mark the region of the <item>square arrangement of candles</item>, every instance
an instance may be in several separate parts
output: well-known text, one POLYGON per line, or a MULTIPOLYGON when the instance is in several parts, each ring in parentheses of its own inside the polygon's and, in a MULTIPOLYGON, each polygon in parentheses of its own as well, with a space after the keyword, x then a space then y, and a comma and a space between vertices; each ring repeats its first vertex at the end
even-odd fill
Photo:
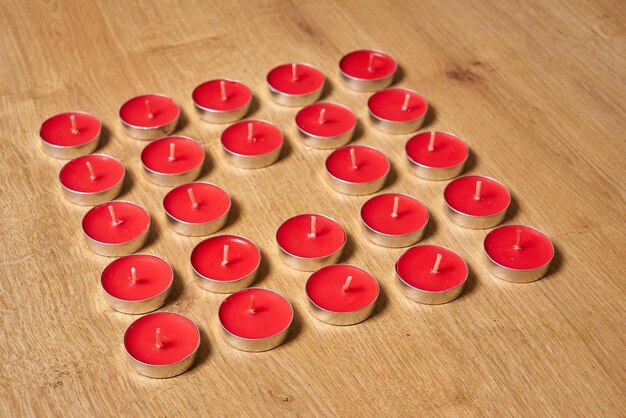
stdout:
POLYGON ((276 258, 241 231, 241 235, 219 233, 230 221, 233 202, 229 189, 200 178, 207 154, 200 140, 176 134, 181 114, 177 101, 191 100, 197 112, 188 123, 220 125, 219 143, 226 161, 237 173, 263 169, 278 161, 286 141, 284 128, 268 120, 247 118, 254 94, 244 81, 225 78, 203 81, 185 98, 148 93, 133 97, 119 106, 119 119, 127 136, 146 145, 137 157, 147 180, 163 188, 165 194, 151 197, 161 202, 162 216, 155 217, 138 203, 117 199, 125 182, 127 161, 97 152, 103 126, 98 118, 85 111, 62 112, 42 122, 39 133, 43 150, 52 157, 68 160, 58 174, 61 193, 70 203, 85 206, 81 225, 86 247, 111 261, 101 274, 101 296, 119 315, 141 315, 118 338, 136 372, 155 379, 178 376, 193 366, 203 335, 192 317, 160 310, 171 296, 175 273, 168 261, 159 254, 141 253, 158 218, 185 240, 201 237, 185 261, 198 284, 193 291, 218 293, 222 301, 216 312, 205 312, 221 326, 223 340, 232 348, 250 353, 275 349, 288 339, 295 314, 293 304, 283 295, 271 289, 254 286, 262 263, 282 263, 309 276, 305 283, 292 281, 308 302, 308 312, 299 313, 305 321, 318 321, 329 327, 357 326, 375 314, 381 288, 394 285, 410 300, 422 304, 446 304, 461 296, 471 268, 456 249, 421 241, 430 222, 452 222, 457 228, 488 229, 483 242, 458 242, 458 247, 472 247, 483 253, 487 269, 495 278, 516 283, 534 282, 547 274, 556 249, 547 235, 532 226, 504 224, 513 197, 503 182, 485 175, 463 174, 470 151, 465 141, 450 127, 449 131, 420 131, 430 108, 427 100, 417 89, 393 86, 398 64, 387 52, 357 49, 339 58, 337 68, 345 90, 370 95, 366 102, 368 119, 359 121, 354 110, 341 103, 321 100, 327 76, 313 65, 299 62, 282 63, 267 71, 268 96, 277 104, 297 109, 293 122, 299 136, 291 139, 327 155, 321 167, 328 195, 347 200, 370 194, 355 215, 362 227, 353 231, 327 214, 312 210, 284 219, 275 229, 276 258), (406 165, 392 168, 401 176, 410 176, 416 182, 445 182, 439 207, 426 207, 413 191, 391 192, 385 189, 392 166, 384 152, 366 143, 351 144, 357 126, 399 137, 398 147, 404 147, 406 165), (354 235, 361 235, 385 251, 402 248, 395 264, 387 266, 396 281, 392 284, 381 281, 361 266, 345 263, 343 250, 354 235))

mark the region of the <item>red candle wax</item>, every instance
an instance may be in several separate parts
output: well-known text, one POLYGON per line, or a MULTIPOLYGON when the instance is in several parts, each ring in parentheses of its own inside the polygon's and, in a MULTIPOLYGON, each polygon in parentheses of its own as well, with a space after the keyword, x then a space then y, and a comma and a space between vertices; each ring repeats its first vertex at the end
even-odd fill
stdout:
POLYGON ((359 267, 343 264, 326 266, 312 274, 306 284, 306 292, 310 300, 319 308, 333 312, 353 312, 364 308, 375 302, 379 293, 379 285, 372 275, 359 267), (348 277, 352 278, 347 282, 348 277))
POLYGON ((323 73, 311 65, 299 63, 291 63, 276 67, 269 72, 267 76, 267 82, 271 88, 283 94, 292 95, 305 95, 310 94, 323 87, 325 80, 323 73), (294 71, 294 66, 295 65, 295 74, 294 71))
POLYGON ((148 254, 132 254, 116 259, 105 268, 101 277, 101 283, 105 291, 114 298, 127 301, 139 301, 152 298, 160 294, 166 290, 171 286, 173 279, 173 271, 170 265, 162 258, 148 254), (135 274, 133 279, 132 269, 135 269, 135 274))
POLYGON ((303 258, 319 258, 328 256, 337 252, 344 246, 347 239, 347 234, 341 225, 333 219, 323 215, 313 214, 298 215, 287 220, 279 227, 276 237, 278 245, 286 252, 291 255, 303 258))
POLYGON ((325 164, 328 173, 335 178, 342 181, 352 183, 367 183, 375 181, 387 175, 390 169, 390 163, 386 156, 380 151, 372 147, 359 145, 341 147, 332 152, 327 158, 325 164))
POLYGON ((261 258, 260 252, 256 245, 251 241, 243 237, 235 235, 219 235, 207 239, 199 243, 193 250, 190 258, 193 269, 199 274, 204 277, 219 281, 235 281, 247 276, 253 272, 258 268, 261 258), (227 251, 224 246, 228 246, 227 251))
POLYGON ((518 270, 529 270, 541 267, 550 262, 554 255, 554 248, 550 239, 543 233, 533 228, 521 225, 506 225, 494 229, 485 237, 484 246, 485 250, 490 258, 496 263, 507 268, 518 270), (518 232, 519 234, 519 244, 518 241, 518 232))
POLYGON ((364 223, 371 229, 381 234, 392 235, 396 236, 409 234, 423 228, 427 223, 429 219, 429 214, 427 208, 416 199, 408 195, 396 193, 386 193, 374 197, 365 202, 361 209, 361 217, 364 223))
POLYGON ((468 273, 468 267, 464 260, 452 250, 436 245, 419 245, 409 249, 401 255, 396 264, 396 273, 404 282, 411 286, 420 290, 432 292, 444 292, 463 284, 467 277, 468 273), (432 271, 438 259, 438 254, 441 255, 440 261, 436 271, 432 271))
POLYGON ((372 95, 368 101, 368 107, 370 112, 379 119, 392 122, 409 122, 420 118, 424 116, 428 109, 428 105, 425 99, 416 92, 408 89, 396 88, 389 88, 378 92, 372 95))
POLYGON ((193 100, 198 107, 206 110, 220 112, 232 111, 246 106, 252 100, 252 94, 249 88, 244 84, 238 81, 223 79, 214 79, 201 84, 195 88, 192 94, 193 100))
POLYGON ((129 242, 138 238, 142 235, 149 229, 150 221, 150 217, 147 211, 143 208, 135 203, 124 201, 111 201, 96 206, 87 212, 83 218, 82 223, 82 227, 86 235, 91 239, 97 242, 107 244, 119 244, 129 242), (113 219, 110 208, 112 208, 115 215, 115 220, 113 219))
POLYGON ((102 125, 98 119, 89 113, 81 112, 66 112, 51 117, 42 123, 39 134, 41 139, 52 146, 61 147, 75 147, 83 145, 91 141, 95 138, 100 135, 102 125))
POLYGON ((135 360, 151 365, 170 365, 181 361, 195 352, 200 345, 200 333, 195 323, 189 319, 179 314, 166 312, 156 312, 142 317, 133 322, 124 335, 124 344, 127 351, 135 360), (157 328, 159 332, 161 336, 157 337, 157 328))
POLYGON ((405 148, 408 158, 414 163, 425 167, 434 168, 447 168, 454 167, 462 163, 467 159, 469 152, 467 145, 459 138, 449 133, 443 132, 422 132, 410 138, 406 144, 405 148))
POLYGON ((222 145, 230 152, 237 155, 256 156, 267 154, 282 146, 283 142, 283 136, 280 130, 273 124, 269 122, 260 120, 245 120, 235 123, 224 130, 221 136, 222 145))
POLYGON ((468 215, 481 217, 494 215, 506 210, 512 200, 509 192, 502 184, 495 180, 484 176, 468 175, 456 179, 450 182, 446 187, 444 191, 444 198, 447 204, 455 211, 468 215), (476 199, 477 182, 481 181, 480 194, 476 199))
POLYGON ((357 79, 370 80, 375 80, 384 78, 393 74, 397 68, 397 64, 393 58, 386 54, 378 51, 366 50, 357 50, 344 55, 339 62, 340 71, 349 77, 357 79))
POLYGON ((350 131, 355 127, 357 120, 353 112, 348 108, 340 104, 327 102, 322 102, 309 105, 301 109, 297 114, 295 119, 298 129, 307 134, 313 136, 326 138, 339 136, 350 131))
POLYGON ((231 200, 229 196, 223 189, 216 185, 205 182, 193 182, 176 187, 166 194, 163 201, 163 205, 166 212, 174 218, 180 221, 188 223, 204 223, 213 221, 223 216, 229 211, 231 204, 231 200), (195 202, 191 200, 193 195, 195 202))
POLYGON ((64 165, 59 174, 59 179, 63 187, 69 190, 86 194, 97 193, 107 190, 117 185, 123 180, 125 173, 124 167, 120 161, 113 157, 101 154, 93 154, 75 158, 64 165))
POLYGON ((190 138, 181 136, 168 136, 153 141, 145 146, 141 154, 141 161, 145 168, 157 174, 178 175, 191 171, 203 164, 205 156, 205 152, 202 146, 196 141, 190 138))
POLYGON ((227 297, 220 306, 218 312, 219 320, 226 331, 240 338, 253 339, 263 339, 271 337, 287 329, 293 320, 293 309, 287 299, 281 295, 271 290, 258 288, 248 288, 237 292, 227 297), (251 303, 251 296, 254 301, 251 303))
POLYGON ((180 110, 173 100, 167 96, 158 94, 147 94, 132 98, 122 105, 119 112, 120 117, 125 124, 133 127, 146 128, 153 128, 166 125, 176 120, 180 114, 180 110))

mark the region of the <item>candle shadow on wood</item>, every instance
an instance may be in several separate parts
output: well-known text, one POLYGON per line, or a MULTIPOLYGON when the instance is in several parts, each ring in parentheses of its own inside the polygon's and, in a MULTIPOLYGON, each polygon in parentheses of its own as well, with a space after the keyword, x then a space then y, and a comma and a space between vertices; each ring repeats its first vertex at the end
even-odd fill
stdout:
POLYGON ((189 125, 190 121, 188 117, 184 111, 181 108, 180 113, 179 120, 175 131, 172 135, 178 134, 177 133, 177 132, 184 129, 189 125))
POLYGON ((111 133, 110 129, 103 124, 101 127, 100 141, 97 150, 95 151, 96 153, 101 152, 103 148, 107 148, 105 147, 109 144, 111 137, 111 133))
POLYGON ((464 166, 463 171, 460 175, 461 176, 465 175, 470 172, 476 167, 478 162, 478 158, 476 154, 472 152, 472 149, 470 148, 468 157, 466 161, 464 166))
POLYGON ((502 223, 508 223, 514 221, 520 209, 516 199, 514 197, 512 193, 511 195, 511 202, 507 210, 507 213, 505 219, 502 223))
POLYGON ((554 250, 555 250, 553 258, 550 264, 550 266, 546 274, 543 278, 538 281, 541 281, 546 279, 550 279, 551 275, 558 271, 561 267, 563 263, 563 258, 562 254, 558 249, 556 245, 554 245, 554 250))
POLYGON ((199 181, 210 173, 214 165, 210 155, 205 149, 205 159, 203 163, 200 175, 198 179, 199 181))
POLYGON ((398 180, 398 173, 396 168, 392 163, 386 180, 384 186, 384 188, 388 188, 393 186, 398 180))
POLYGON ((324 100, 329 96, 331 95, 334 88, 334 87, 328 77, 325 81, 325 83, 319 100, 324 100))
POLYGON ((370 318, 377 316, 387 308, 389 302, 389 298, 387 294, 387 291, 383 286, 379 285, 379 295, 373 312, 370 318))
POLYGON ((124 185, 123 183, 122 189, 119 195, 119 196, 115 198, 118 199, 129 193, 132 189, 135 182, 134 176, 130 171, 126 170, 125 172, 124 181, 124 185))
POLYGON ((401 65, 397 65, 396 74, 395 72, 394 78, 390 86, 388 87, 394 87, 405 79, 406 75, 406 73, 404 69, 401 65))
POLYGON ((231 206, 228 215, 227 224, 224 226, 229 227, 235 224, 239 219, 241 215, 241 209, 239 204, 231 195, 231 206))
POLYGON ((193 366, 191 367, 190 371, 193 371, 199 366, 207 360, 210 355, 211 347, 210 348, 209 338, 205 331, 202 328, 198 327, 201 339, 200 346, 198 350, 196 359, 193 366))
POLYGON ((468 266, 468 276, 466 281, 462 292, 457 299, 460 299, 473 292, 477 287, 478 283, 476 279, 476 276, 472 270, 472 268, 468 266))
POLYGON ((154 214, 149 214, 152 218, 150 224, 150 231, 148 239, 144 247, 144 249, 145 249, 151 246, 152 244, 157 242, 159 238, 161 232, 160 230, 160 226, 156 221, 155 223, 154 214))
POLYGON ((437 118, 437 113, 438 113, 435 107, 430 103, 429 102, 428 110, 424 118, 424 121, 421 129, 424 128, 431 126, 436 120, 437 118))
POLYGON ((428 222, 424 230, 424 232, 423 236, 421 240, 427 239, 435 235, 438 228, 438 224, 437 226, 438 221, 431 215, 433 214, 429 214, 429 217, 428 222))
POLYGON ((269 274, 270 269, 269 260, 265 251, 259 249, 261 256, 260 262, 255 280, 251 285, 253 287, 259 286, 266 278, 269 274))
POLYGON ((280 155, 279 159, 277 160, 275 164, 280 164, 284 159, 288 158, 290 154, 291 154, 293 149, 291 144, 289 138, 285 136, 284 139, 283 146, 280 155))
POLYGON ((182 277, 179 273, 176 268, 172 266, 174 277, 170 294, 166 300, 164 306, 176 304, 176 301, 181 302, 180 298, 183 291, 185 287, 185 283, 183 282, 182 277))
POLYGON ((246 115, 244 115, 244 119, 253 117, 260 109, 260 102, 257 97, 253 94, 251 98, 249 109, 246 115))
POLYGON ((354 242, 351 238, 350 235, 351 234, 346 231, 347 239, 340 258, 338 262, 344 263, 348 261, 352 256, 355 252, 355 247, 354 242))
MULTIPOLYGON (((297 339, 298 335, 302 332, 303 326, 303 321, 301 315, 297 309, 293 309, 293 320, 289 330, 289 334, 287 340, 281 345, 284 346, 289 345, 297 339)), ((280 347, 276 348, 280 350, 280 347)))
POLYGON ((364 127, 363 126, 363 122, 357 118, 357 120, 354 131, 353 136, 351 140, 351 144, 353 142, 357 142, 363 135, 365 131, 364 127))

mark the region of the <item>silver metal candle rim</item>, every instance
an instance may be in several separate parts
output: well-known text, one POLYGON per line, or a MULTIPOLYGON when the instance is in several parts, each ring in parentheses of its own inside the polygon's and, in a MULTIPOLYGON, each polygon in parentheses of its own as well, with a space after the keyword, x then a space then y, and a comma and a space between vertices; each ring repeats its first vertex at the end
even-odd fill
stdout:
POLYGON ((77 159, 86 156, 82 155, 74 158, 64 165, 59 172, 59 180, 65 196, 70 202, 80 205, 96 205, 108 201, 117 197, 120 193, 125 179, 126 173, 125 167, 120 160, 110 155, 101 153, 89 154, 92 156, 104 157, 113 159, 121 165, 123 170, 121 179, 117 183, 106 189, 96 192, 86 192, 74 190, 64 185, 61 181, 61 173, 66 165, 77 159))
POLYGON ((486 234, 485 238, 483 241, 483 249, 489 263, 488 266, 488 270, 497 277, 505 281, 516 283, 529 283, 540 279, 545 276, 556 253, 554 245, 551 239, 542 231, 536 228, 530 226, 518 224, 507 224, 502 227, 521 227, 531 229, 548 238, 552 249, 552 255, 548 261, 540 266, 528 269, 517 269, 505 266, 495 261, 489 254, 485 245, 487 237, 496 230, 495 229, 486 234))
POLYGON ((50 119, 63 114, 83 114, 94 118, 98 122, 99 126, 98 130, 92 139, 83 144, 77 145, 58 145, 50 143, 43 138, 40 126, 39 135, 40 139, 45 152, 51 156, 60 159, 70 159, 89 154, 97 148, 100 142, 102 127, 102 122, 93 114, 83 111, 67 111, 51 116, 44 121, 41 126, 50 119))
POLYGON ((201 119, 211 123, 230 123, 239 120, 247 114, 253 98, 251 90, 246 84, 239 80, 224 78, 219 79, 212 79, 204 82, 194 88, 192 95, 192 100, 197 111, 200 113, 201 119), (246 103, 239 107, 228 110, 222 110, 205 107, 199 104, 194 98, 195 91, 202 85, 212 81, 222 81, 241 84, 247 88, 250 93, 250 98, 246 103))
MULTIPOLYGON (((301 135, 315 139, 320 139, 325 140, 332 139, 336 139, 346 135, 346 134, 350 134, 350 138, 357 124, 358 119, 352 110, 347 106, 337 102, 324 101, 320 101, 312 104, 319 105, 330 105, 340 107, 348 111, 354 115, 355 120, 351 127, 345 131, 333 136, 327 136, 317 135, 304 130, 301 126, 296 123, 296 126, 301 135)), ((302 107, 296 114, 295 118, 299 117, 297 116, 307 107, 302 107)))
POLYGON ((460 226, 471 229, 486 229, 491 228, 503 222, 506 215, 506 213, 512 202, 512 196, 508 188, 500 181, 491 177, 475 174, 468 174, 456 178, 448 183, 444 189, 443 193, 445 205, 447 209, 446 213, 453 222, 460 226), (509 196, 509 202, 505 208, 495 214, 483 216, 467 214, 452 207, 445 198, 445 192, 452 182, 453 182, 466 177, 481 177, 497 183, 505 189, 509 196))
POLYGON ((88 247, 97 254, 109 257, 115 257, 132 253, 138 250, 144 246, 149 234, 151 225, 151 217, 149 212, 142 206, 134 202, 125 200, 113 200, 111 201, 101 203, 91 208, 83 217, 81 223, 83 234, 87 240, 88 247), (86 216, 97 207, 111 203, 116 202, 128 203, 139 207, 146 212, 148 219, 148 224, 144 232, 137 237, 125 242, 119 243, 109 243, 98 241, 87 234, 82 224, 86 216))
POLYGON ((160 93, 145 93, 131 98, 122 104, 118 113, 123 126, 129 136, 139 140, 152 140, 169 135, 175 131, 181 114, 180 106, 177 105, 170 96, 160 93), (121 111, 125 105, 137 97, 141 97, 142 96, 158 96, 172 100, 177 109, 177 113, 173 120, 160 125, 148 126, 139 126, 128 123, 122 118, 121 111))
POLYGON ((406 134, 414 131, 420 128, 423 124, 426 115, 430 107, 428 102, 422 94, 414 90, 402 87, 394 87, 389 89, 402 90, 416 94, 424 100, 426 108, 424 112, 416 118, 404 121, 395 121, 386 119, 377 115, 371 110, 370 103, 371 100, 374 95, 386 90, 386 89, 378 91, 371 96, 368 100, 367 106, 370 119, 376 128, 383 132, 391 134, 406 134))
MULTIPOLYGON (((374 193, 382 189, 383 188, 391 168, 391 163, 387 156, 379 149, 369 145, 359 145, 361 144, 352 146, 355 148, 365 147, 378 152, 383 155, 388 165, 387 171, 380 177, 371 181, 362 183, 349 181, 341 179, 335 176, 330 172, 325 164, 325 169, 330 179, 330 183, 333 188, 341 193, 349 195, 366 195, 374 193)), ((327 160, 335 151, 332 151, 325 160, 327 160)), ((351 147, 346 145, 345 147, 351 147)))
POLYGON ((298 107, 308 105, 316 102, 320 97, 326 84, 326 76, 318 68, 311 64, 300 62, 296 62, 292 63, 282 64, 272 68, 266 75, 266 80, 270 93, 271 98, 277 103, 289 107, 298 107), (269 83, 269 74, 276 69, 285 65, 289 65, 294 63, 298 66, 305 66, 313 69, 321 73, 323 78, 323 81, 320 87, 309 93, 299 94, 286 93, 276 89, 276 88, 269 83))
POLYGON ((210 182, 204 181, 193 181, 193 182, 182 184, 179 187, 186 185, 201 184, 212 186, 224 192, 228 199, 228 206, 224 213, 215 219, 204 222, 195 223, 182 220, 176 217, 169 212, 165 206, 165 199, 171 191, 164 196, 162 203, 167 219, 171 222, 175 231, 176 232, 182 235, 191 236, 198 236, 209 235, 222 229, 230 212, 232 205, 232 200, 230 196, 222 187, 210 182))
POLYGON ((171 266, 164 258, 153 254, 145 253, 139 253, 137 254, 130 254, 121 257, 113 261, 107 265, 101 274, 100 282, 106 298, 113 309, 119 312, 129 314, 139 314, 148 313, 157 310, 162 306, 169 295, 173 286, 174 274, 173 268, 171 266), (147 298, 139 300, 128 300, 119 298, 108 292, 103 283, 104 277, 104 273, 111 264, 127 256, 146 256, 158 258, 164 262, 170 268, 171 276, 169 283, 165 289, 157 294, 147 298))
POLYGON ((388 87, 392 83, 398 68, 397 61, 389 54, 383 51, 377 50, 360 49, 358 50, 351 51, 341 57, 338 65, 340 74, 345 83, 354 90, 364 92, 368 92, 377 91, 388 87), (362 51, 381 54, 387 56, 393 61, 394 65, 393 71, 389 75, 371 79, 365 79, 352 76, 344 72, 341 67, 341 61, 348 55, 362 51))
POLYGON ((191 353, 176 363, 160 365, 142 362, 131 355, 126 346, 126 336, 131 326, 137 321, 146 316, 156 314, 153 312, 138 318, 129 325, 124 334, 123 338, 124 348, 130 360, 132 365, 138 373, 151 378, 170 378, 181 374, 188 370, 193 364, 199 348, 201 344, 201 334, 197 325, 195 322, 186 316, 179 313, 171 312, 157 312, 160 314, 177 315, 182 317, 193 324, 198 334, 198 344, 191 353))
POLYGON ((282 294, 276 291, 270 289, 257 287, 243 288, 234 293, 251 290, 259 290, 272 292, 281 297, 288 303, 291 311, 291 317, 285 328, 274 335, 262 338, 253 339, 239 336, 234 334, 225 327, 219 315, 221 308, 230 295, 221 302, 218 308, 218 319, 227 343, 237 349, 249 352, 258 352, 267 351, 277 347, 283 343, 286 339, 294 318, 294 310, 290 301, 282 294))
POLYGON ((462 172, 463 168, 469 157, 469 148, 466 142, 456 134, 446 131, 436 131, 427 131, 419 133, 409 138, 405 144, 405 153, 409 162, 412 166, 413 170, 419 177, 430 180, 447 180, 455 177, 462 172), (464 159, 456 165, 448 167, 436 167, 430 166, 417 162, 408 154, 407 149, 408 143, 413 137, 422 134, 428 132, 433 132, 438 135, 439 133, 455 137, 457 139, 465 146, 467 153, 464 159), (431 176, 424 176, 419 174, 425 171, 433 173, 438 173, 431 176))
POLYGON ((191 137, 180 135, 167 135, 155 139, 144 147, 140 155, 141 163, 149 181, 154 184, 161 186, 173 186, 187 182, 193 181, 199 177, 205 162, 206 156, 206 152, 203 146, 195 139, 191 137), (153 143, 157 141, 166 139, 167 138, 179 138, 191 141, 197 144, 202 151, 202 159, 198 165, 191 168, 192 169, 177 173, 162 173, 149 168, 144 162, 142 156, 145 149, 153 143))
POLYGON ((403 193, 388 192, 373 197, 364 202, 359 213, 362 225, 365 227, 367 238, 374 243, 381 246, 392 248, 402 248, 416 243, 422 238, 425 230, 430 220, 430 212, 424 204, 413 196, 403 193), (414 231, 400 235, 388 234, 376 230, 366 223, 362 214, 363 207, 371 200, 379 196, 385 195, 385 194, 405 196, 418 202, 426 211, 426 215, 427 215, 425 223, 414 231))
POLYGON ((286 264, 295 269, 301 271, 314 271, 320 268, 336 263, 340 257, 347 242, 347 233, 343 225, 333 218, 326 215, 316 214, 300 214, 289 218, 281 223, 276 233, 276 241, 286 264), (292 254, 281 246, 278 240, 278 232, 284 223, 298 216, 311 216, 322 217, 335 222, 341 227, 344 235, 344 240, 340 247, 332 253, 321 257, 305 257, 292 254))
MULTIPOLYGON (((316 271, 311 274, 305 283, 305 292, 312 308, 314 314, 318 320, 333 325, 347 326, 357 324, 364 321, 370 317, 373 312, 380 293, 380 285, 374 276, 366 270, 356 265, 345 263, 333 264, 333 266, 347 266, 356 268, 365 272, 373 279, 376 284, 377 290, 376 294, 372 302, 365 306, 354 311, 344 312, 339 312, 326 309, 320 306, 313 301, 306 290, 311 277, 316 274, 319 270, 316 271)), ((331 266, 321 267, 324 268, 331 266)))
POLYGON ((235 123, 243 123, 262 122, 274 126, 279 131, 281 141, 278 147, 262 154, 254 155, 248 155, 235 152, 224 145, 223 138, 224 132, 232 126, 227 127, 220 135, 220 143, 225 154, 232 164, 240 168, 252 169, 265 167, 270 165, 277 161, 280 156, 285 140, 282 130, 276 125, 268 120, 260 119, 245 119, 235 123), (240 160, 245 161, 247 164, 240 164, 240 160))
POLYGON ((448 303, 457 298, 461 293, 466 283, 469 276, 469 268, 466 261, 455 251, 447 247, 433 244, 421 244, 410 247, 401 254, 394 266, 395 275, 402 287, 404 295, 408 298, 419 303, 432 305, 448 303), (432 291, 420 289, 406 282, 400 275, 398 271, 398 262, 407 252, 414 248, 423 246, 437 246, 449 251, 458 256, 464 264, 467 272, 464 279, 456 286, 450 289, 439 291, 432 291))
POLYGON ((193 271, 199 281, 199 284, 204 288, 215 293, 233 293, 248 287, 255 279, 262 260, 262 255, 259 248, 253 241, 246 237, 234 234, 221 234, 205 239, 200 242, 192 249, 189 259, 193 271), (255 267, 250 272, 238 279, 226 281, 213 278, 201 274, 196 268, 191 260, 194 250, 205 241, 224 236, 238 238, 246 241, 253 245, 259 256, 259 260, 255 267))

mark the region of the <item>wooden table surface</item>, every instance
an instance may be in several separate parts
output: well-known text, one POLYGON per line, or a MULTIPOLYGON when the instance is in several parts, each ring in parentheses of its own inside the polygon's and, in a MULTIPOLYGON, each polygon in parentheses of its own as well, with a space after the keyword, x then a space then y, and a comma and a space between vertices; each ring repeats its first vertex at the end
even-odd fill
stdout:
POLYGON ((626 369, 624 321, 625 192, 626 12, 623 2, 454 0, 350 2, 220 1, 106 2, 3 0, 0 5, 1 246, 1 415, 125 416, 224 415, 236 416, 503 415, 625 415, 626 369), (66 110, 85 110, 100 117, 105 127, 101 151, 122 158, 129 178, 121 197, 145 205, 154 218, 154 233, 145 251, 165 257, 175 268, 175 291, 162 310, 184 313, 197 322, 204 338, 198 362, 190 371, 174 379, 155 380, 140 376, 130 367, 120 339, 135 316, 114 312, 103 300, 99 278, 110 259, 91 253, 84 244, 79 222, 88 208, 65 202, 56 177, 64 162, 43 154, 37 132, 43 119, 66 110), (223 232, 242 234, 259 243, 264 257, 258 286, 279 290, 291 300, 297 313, 289 340, 274 351, 256 354, 237 351, 223 341, 215 311, 225 296, 203 290, 194 281, 188 259, 191 249, 202 239, 179 236, 166 225, 160 201, 168 189, 147 182, 138 157, 145 143, 125 136, 116 113, 125 99, 147 92, 166 92, 182 107, 184 119, 178 133, 197 138, 206 147, 208 162, 201 178, 222 185, 233 197, 236 210, 223 232), (394 281, 394 263, 403 250, 380 248, 368 242, 360 230, 359 207, 368 197, 342 196, 325 185, 323 163, 329 152, 307 148, 299 141, 293 119, 297 110, 271 103, 264 77, 273 66, 292 61, 312 62, 326 74, 330 86, 324 98, 349 105, 358 114, 359 128, 354 143, 380 147, 391 159, 394 170, 384 190, 411 193, 430 207, 432 223, 423 242, 451 246, 467 260, 472 274, 462 297, 442 306, 419 305, 404 297, 394 281), (552 268, 545 279, 529 284, 506 283, 486 272, 481 243, 487 231, 462 229, 448 221, 442 209, 443 182, 423 181, 408 172, 403 146, 409 136, 377 133, 367 119, 367 94, 347 90, 338 77, 337 62, 343 53, 362 47, 386 50, 402 65, 396 84, 421 91, 432 104, 425 128, 452 131, 465 138, 472 152, 467 172, 494 176, 510 187, 515 201, 506 221, 533 225, 549 234, 558 250, 552 268), (374 316, 360 325, 337 328, 317 321, 309 312, 303 286, 308 275, 282 265, 274 239, 276 228, 289 216, 316 211, 337 218, 350 233, 344 261, 367 268, 380 281, 382 294, 374 316), (200 82, 222 76, 244 80, 255 93, 252 117, 273 120, 285 133, 287 147, 278 163, 260 170, 243 170, 228 165, 221 153, 219 134, 225 127, 202 122, 194 112, 190 91, 200 82))

